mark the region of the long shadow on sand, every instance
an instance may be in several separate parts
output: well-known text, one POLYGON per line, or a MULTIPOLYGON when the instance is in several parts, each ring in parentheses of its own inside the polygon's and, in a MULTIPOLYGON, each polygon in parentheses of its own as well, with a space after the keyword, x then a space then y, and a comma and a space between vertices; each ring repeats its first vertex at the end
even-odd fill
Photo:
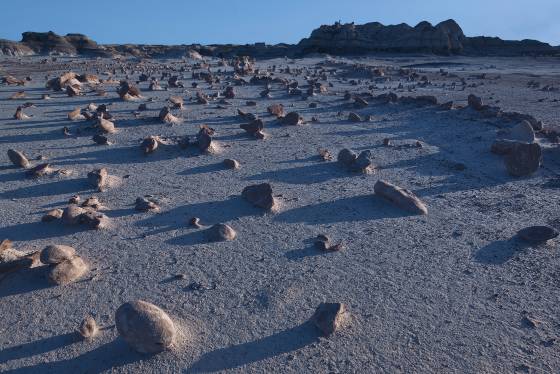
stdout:
MULTIPOLYGON (((8 275, 0 284, 0 299, 7 296, 23 294, 51 287, 46 278, 47 266, 40 266, 32 268, 20 270, 8 275)), ((0 363, 2 363, 2 356, 0 353, 0 363)))
POLYGON ((527 243, 523 242, 515 236, 506 240, 501 240, 495 241, 483 247, 474 255, 474 259, 478 262, 489 265, 501 265, 507 262, 516 255, 522 253, 531 246, 527 243))
POLYGON ((14 190, 10 190, 0 193, 0 198, 8 199, 11 198, 28 198, 42 196, 67 195, 90 190, 93 188, 88 183, 86 178, 77 178, 75 179, 66 179, 48 183, 44 183, 20 188, 14 190))
POLYGON ((118 147, 104 148, 92 151, 74 155, 71 157, 61 157, 53 159, 54 165, 66 165, 93 164, 97 163, 102 164, 135 164, 160 161, 165 160, 176 159, 182 157, 187 157, 192 154, 187 151, 183 150, 178 147, 168 146, 162 146, 158 147, 158 151, 148 155, 143 154, 139 146, 118 147))
MULTIPOLYGON (((72 373, 85 372, 95 374, 114 370, 122 366, 132 363, 149 359, 151 355, 141 355, 131 350, 122 339, 118 338, 93 350, 73 358, 59 361, 39 363, 34 365, 6 371, 3 373, 22 374, 47 373, 72 373)), ((76 334, 69 333, 40 340, 0 351, 0 356, 7 361, 31 356, 57 350, 76 343, 76 334)))
POLYGON ((286 169, 267 171, 248 177, 247 180, 269 180, 292 184, 307 184, 322 183, 332 179, 350 177, 358 175, 342 170, 336 162, 322 162, 309 165, 295 167, 286 169))
POLYGON ((24 223, 0 227, 0 237, 23 242, 27 241, 50 238, 67 236, 84 230, 84 227, 78 226, 67 226, 63 225, 59 222, 54 222, 48 223, 37 221, 38 222, 24 223))
POLYGON ((390 203, 374 195, 369 194, 343 198, 333 201, 329 201, 316 204, 312 204, 282 212, 275 216, 273 220, 289 223, 324 224, 342 222, 363 221, 392 218, 400 218, 413 215, 391 205, 390 203))
MULTIPOLYGON (((212 225, 216 223, 225 223, 241 217, 262 214, 261 211, 242 199, 241 196, 233 196, 225 200, 191 204, 178 207, 138 222, 138 226, 147 228, 147 235, 155 235, 166 232, 175 230, 184 229, 189 219, 193 217, 199 217, 204 225, 212 225)), ((172 244, 194 244, 200 242, 202 233, 199 231, 195 231, 183 236, 178 236, 168 241, 172 244)))
POLYGON ((229 370, 242 367, 249 364, 257 362, 286 353, 295 351, 303 348, 319 340, 319 335, 316 329, 310 320, 297 326, 263 338, 250 342, 219 349, 205 354, 189 368, 184 372, 191 373, 208 373, 229 370))

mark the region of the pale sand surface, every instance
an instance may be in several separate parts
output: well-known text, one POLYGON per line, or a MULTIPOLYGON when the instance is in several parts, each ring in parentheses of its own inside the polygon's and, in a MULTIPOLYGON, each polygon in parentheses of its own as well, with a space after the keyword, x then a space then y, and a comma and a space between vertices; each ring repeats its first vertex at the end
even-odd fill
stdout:
MULTIPOLYGON (((100 97, 91 92, 77 98, 44 89, 46 73, 55 76, 65 71, 97 74, 119 65, 114 61, 63 58, 42 65, 37 58, 0 59, 0 73, 33 78, 25 87, 0 86, 0 240, 10 238, 18 250, 39 250, 49 244, 71 244, 90 263, 91 271, 84 280, 65 286, 49 286, 40 267, 10 275, 0 283, 0 371, 9 373, 190 372, 312 373, 425 372, 455 373, 560 372, 559 257, 556 240, 541 246, 523 246, 514 236, 520 228, 543 223, 560 229, 560 149, 541 139, 544 150, 544 166, 532 177, 514 178, 507 174, 501 157, 489 152, 499 126, 469 109, 446 111, 431 107, 371 103, 367 108, 355 110, 343 97, 344 92, 366 92, 373 83, 365 78, 355 86, 341 79, 342 65, 327 65, 325 69, 338 69, 340 75, 329 75, 329 92, 306 100, 288 95, 280 84, 272 84, 272 100, 258 97, 263 85, 235 87, 237 95, 228 109, 218 109, 215 101, 205 106, 187 100, 180 125, 169 126, 154 119, 170 95, 195 96, 190 71, 178 73, 186 87, 157 92, 147 91, 147 81, 139 84, 144 96, 155 101, 125 102, 119 99, 114 86, 107 86, 108 97, 100 97), (114 325, 114 311, 124 302, 136 299, 148 300, 166 310, 181 329, 181 337, 173 350, 151 357, 135 353, 119 338, 114 325), (114 227, 96 231, 40 221, 46 210, 65 206, 73 194, 99 196, 114 227), (195 135, 201 123, 215 128, 221 153, 205 155, 173 145, 161 145, 154 154, 143 156, 138 144, 148 135, 171 137, 195 135), (69 110, 108 102, 118 133, 109 136, 113 146, 94 145, 87 121, 70 122, 66 117, 69 110), (376 180, 384 179, 414 191, 428 205, 428 216, 412 216, 372 195, 376 180), (352 315, 348 325, 329 338, 322 338, 309 320, 318 304, 324 301, 346 303, 352 315), (318 147, 327 148, 335 157, 341 149, 372 150, 378 170, 371 174, 350 173, 316 156, 318 147), (9 148, 21 150, 32 160, 42 154, 57 168, 69 169, 72 173, 33 179, 9 163, 6 153, 9 148), (240 198, 245 185, 270 182, 281 206, 277 213, 264 213, 240 198), (233 242, 207 243, 201 231, 187 224, 196 215, 204 224, 227 223, 239 233, 233 242), (265 110, 271 103, 284 103, 286 111, 297 110, 308 120, 316 116, 321 122, 292 127, 279 125, 265 110), (241 131, 237 108, 262 116, 268 139, 254 140, 241 131), (86 184, 86 173, 102 166, 122 183, 99 194, 86 184), (84 316, 91 313, 104 330, 92 342, 78 340, 74 332, 84 316), (346 244, 342 252, 323 253, 313 248, 313 237, 322 233, 346 244), (135 212, 135 198, 153 194, 161 203, 161 213, 135 212), (23 122, 12 119, 16 107, 29 100, 37 106, 24 111, 34 117, 23 122), (372 116, 371 122, 352 123, 346 120, 349 111, 372 116), (239 170, 227 170, 221 165, 224 158, 234 158, 242 164, 239 170), (424 147, 382 147, 384 137, 399 145, 422 142, 424 147), (132 113, 140 103, 147 102, 148 110, 135 119, 132 113), (29 98, 17 101, 7 99, 22 88, 29 98), (534 329, 523 323, 525 315, 540 321, 534 329), (64 137, 62 127, 69 126, 72 136, 64 137), (246 100, 257 100, 257 107, 245 106, 246 100), (52 100, 40 100, 42 93, 50 93, 52 100), (186 274, 186 279, 172 279, 175 274, 186 274)), ((450 100, 465 106, 468 93, 480 95, 487 104, 532 115, 547 124, 560 124, 560 92, 543 92, 526 86, 530 79, 560 87, 560 62, 556 59, 454 58, 415 56, 354 58, 365 64, 401 66, 430 62, 438 64, 416 68, 434 84, 411 92, 395 89, 403 80, 377 84, 374 94, 393 91, 400 95, 436 95, 441 103, 450 100), (441 77, 440 68, 479 85, 462 90, 457 77, 441 77), (487 79, 468 78, 486 72, 487 79)), ((326 60, 325 56, 289 61, 282 59, 259 61, 259 67, 312 67, 326 60)), ((148 60, 160 66, 158 76, 169 67, 193 66, 177 60, 148 60)), ((223 91, 225 80, 211 88, 201 80, 198 88, 207 93, 223 91)), ((305 93, 305 77, 278 73, 274 75, 298 80, 305 93)), ((117 79, 125 78, 117 67, 117 79)), ((334 58, 349 63, 351 58, 334 58)))

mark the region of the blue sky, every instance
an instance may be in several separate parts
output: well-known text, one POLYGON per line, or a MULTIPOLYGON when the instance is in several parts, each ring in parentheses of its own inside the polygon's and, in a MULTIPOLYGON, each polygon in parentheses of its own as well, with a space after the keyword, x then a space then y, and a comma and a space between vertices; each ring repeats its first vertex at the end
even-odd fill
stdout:
POLYGON ((414 25, 424 19, 435 24, 449 18, 456 19, 468 36, 482 35, 497 36, 506 39, 536 39, 560 46, 560 0, 344 0, 278 0, 274 1, 256 0, 181 0, 158 1, 136 0, 0 0, 0 13, 5 15, 0 23, 0 38, 20 40, 22 31, 52 31, 62 34, 73 32, 84 33, 100 43, 184 44, 197 43, 205 44, 218 43, 250 43, 262 41, 269 43, 287 42, 292 44, 309 35, 312 30, 322 24, 331 24, 335 21, 363 23, 377 21, 387 24, 394 24, 404 22, 414 25))

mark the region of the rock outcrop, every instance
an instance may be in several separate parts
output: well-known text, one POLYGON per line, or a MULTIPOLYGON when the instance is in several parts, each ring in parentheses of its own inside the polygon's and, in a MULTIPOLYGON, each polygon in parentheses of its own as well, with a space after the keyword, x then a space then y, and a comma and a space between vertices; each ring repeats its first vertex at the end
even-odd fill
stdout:
POLYGON ((358 54, 372 52, 414 53, 456 54, 477 55, 501 55, 505 56, 518 55, 560 55, 560 48, 553 47, 548 44, 532 40, 508 41, 499 38, 483 37, 466 37, 461 28, 455 21, 450 19, 434 26, 424 20, 414 27, 404 24, 386 26, 376 22, 359 25, 353 23, 345 24, 324 25, 312 32, 310 37, 301 41, 298 45, 303 53, 315 52, 337 54, 358 54))
POLYGON ((413 27, 406 24, 386 25, 376 22, 359 25, 352 23, 344 24, 324 25, 312 31, 310 37, 302 40, 297 45, 287 44, 268 45, 264 43, 238 45, 231 44, 217 45, 138 45, 134 44, 100 45, 83 34, 68 34, 62 37, 53 32, 23 32, 21 42, 0 39, 0 55, 21 56, 36 54, 48 55, 50 54, 99 56, 103 57, 124 56, 133 56, 139 58, 190 58, 208 56, 227 58, 238 56, 251 56, 257 58, 267 58, 288 56, 297 57, 311 53, 348 54, 360 54, 376 52, 453 54, 513 56, 528 55, 560 55, 560 49, 535 40, 510 41, 497 38, 480 36, 476 37, 466 37, 460 26, 453 20, 447 20, 434 26, 428 22, 424 21, 413 27))
POLYGON ((374 22, 361 25, 336 23, 332 25, 324 25, 312 32, 310 37, 301 41, 298 45, 305 52, 318 52, 339 54, 381 51, 392 52, 407 52, 452 53, 461 53, 464 48, 464 42, 466 38, 458 24, 451 19, 434 26, 425 21, 414 27, 404 24, 385 26, 378 22, 374 22))

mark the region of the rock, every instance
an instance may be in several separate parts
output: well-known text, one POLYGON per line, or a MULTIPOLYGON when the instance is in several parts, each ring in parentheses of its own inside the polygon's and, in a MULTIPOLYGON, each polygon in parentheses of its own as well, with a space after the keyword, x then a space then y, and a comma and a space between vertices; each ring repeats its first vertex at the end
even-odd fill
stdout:
POLYGON ((76 256, 76 252, 74 248, 66 245, 49 245, 42 250, 40 256, 40 261, 45 264, 57 264, 62 262, 73 258, 76 256))
POLYGON ((102 191, 106 185, 108 180, 108 173, 106 168, 100 168, 102 169, 97 169, 92 171, 87 174, 87 178, 90 185, 96 188, 100 191, 102 191))
POLYGON ((260 119, 255 119, 249 123, 243 124, 240 125, 240 128, 244 130, 248 133, 252 135, 253 135, 258 132, 261 132, 264 128, 264 122, 260 119))
POLYGON ((99 329, 95 320, 92 316, 86 316, 82 321, 78 329, 79 334, 85 339, 90 340, 97 336, 99 332, 99 329))
MULTIPOLYGON (((180 109, 182 109, 184 104, 184 102, 183 97, 179 96, 171 96, 168 100, 173 104, 173 108, 180 109)), ((139 106, 139 110, 145 110, 147 109, 144 103, 144 108, 142 109, 139 106)))
POLYGON ((330 239, 325 235, 321 234, 320 233, 315 240, 314 244, 316 248, 322 251, 328 251, 330 252, 339 251, 343 249, 343 245, 344 244, 340 243, 333 245, 330 239))
POLYGON ((114 123, 99 116, 97 124, 98 126, 103 132, 111 134, 116 132, 116 129, 114 123))
POLYGON ((89 207, 82 216, 82 223, 83 223, 94 229, 105 229, 111 227, 111 220, 105 214, 97 212, 89 207))
POLYGON ((173 115, 172 114, 169 108, 170 107, 166 107, 162 108, 158 116, 158 118, 162 121, 166 123, 173 124, 177 124, 181 123, 181 119, 173 115))
POLYGON ((50 265, 47 277, 50 283, 58 285, 65 285, 73 282, 77 280, 83 276, 89 269, 81 257, 76 256, 71 259, 66 260, 55 265, 50 265))
POLYGON ((522 122, 513 127, 505 138, 521 142, 531 143, 535 142, 535 133, 531 124, 527 121, 522 121, 522 122))
POLYGON ((200 228, 204 226, 201 224, 200 223, 200 218, 196 217, 192 217, 189 221, 189 225, 194 226, 192 227, 200 228))
POLYGON ((373 156, 370 150, 366 150, 361 152, 355 161, 353 165, 353 169, 358 170, 364 172, 366 172, 373 168, 373 164, 372 160, 373 156))
POLYGON ((123 81, 120 81, 120 85, 117 90, 118 95, 119 94, 120 98, 126 101, 135 100, 142 98, 140 90, 134 85, 125 80, 121 80, 123 81))
POLYGON ((372 161, 373 155, 372 157, 371 151, 368 150, 361 152, 359 156, 351 150, 347 149, 342 149, 337 156, 337 160, 340 165, 346 169, 353 171, 370 172, 374 167, 372 161))
POLYGON ((233 86, 227 86, 224 93, 224 97, 227 99, 231 99, 235 98, 235 91, 233 86))
POLYGON ((516 177, 527 176, 536 172, 540 167, 542 160, 542 151, 540 145, 537 143, 521 143, 519 142, 514 145, 504 158, 506 168, 509 174, 516 177))
POLYGON ((25 120, 31 118, 31 117, 27 115, 23 112, 23 108, 20 106, 18 106, 14 115, 13 118, 19 120, 25 120))
POLYGON ((61 209, 53 209, 49 211, 41 218, 42 222, 51 222, 56 220, 62 218, 63 212, 63 210, 61 209))
POLYGON ((362 122, 363 120, 361 116, 354 112, 350 112, 348 116, 348 120, 352 122, 362 122))
POLYGON ((242 197, 254 205, 263 209, 270 210, 274 208, 276 204, 275 200, 272 194, 272 186, 268 183, 261 183, 263 184, 252 185, 245 187, 242 192, 242 197))
MULTIPOLYGON (((88 198, 80 205, 85 208, 87 207, 92 208, 95 210, 99 210, 103 208, 102 204, 96 196, 93 196, 88 198)), ((77 200, 73 199, 75 198, 69 199, 72 201, 78 201, 75 203, 79 203, 79 195, 77 200)))
POLYGON ((356 160, 357 159, 357 155, 351 150, 345 148, 340 151, 337 157, 337 162, 346 168, 351 168, 356 160))
POLYGON ((75 121, 77 120, 81 120, 85 119, 84 115, 81 113, 81 109, 79 108, 77 108, 70 112, 69 112, 67 116, 69 120, 75 121))
POLYGON ((159 211, 159 206, 155 201, 148 199, 144 197, 138 197, 135 202, 135 209, 139 211, 159 211))
POLYGON ((518 231, 518 235, 522 240, 533 243, 543 243, 547 241, 558 237, 559 232, 553 228, 548 226, 531 226, 518 231))
POLYGON ((82 216, 86 211, 82 208, 76 205, 72 204, 65 208, 63 212, 62 219, 64 223, 70 225, 74 225, 81 224, 82 222, 82 216))
POLYGON ((319 155, 320 158, 324 161, 332 161, 333 159, 333 157, 328 150, 323 148, 319 148, 317 151, 319 155))
POLYGON ((71 204, 79 204, 81 200, 80 196, 78 195, 74 195, 69 199, 68 203, 71 204))
POLYGON ((212 151, 212 138, 211 133, 204 129, 206 128, 201 128, 197 136, 197 141, 198 147, 201 152, 208 152, 212 151))
POLYGON ((33 177, 40 177, 44 176, 53 172, 53 170, 50 164, 48 163, 42 163, 32 168, 27 170, 27 174, 33 177))
POLYGON ((205 231, 206 236, 209 241, 231 241, 235 239, 237 235, 235 230, 228 225, 219 223, 214 225, 205 231))
POLYGON ((153 153, 158 147, 159 141, 158 143, 158 138, 155 136, 150 136, 146 138, 145 138, 141 144, 140 147, 142 150, 144 154, 146 154, 153 153))
POLYGON ((498 155, 505 155, 511 152, 517 142, 512 140, 503 139, 499 139, 495 141, 494 142, 491 147, 491 152, 498 155))
POLYGON ((481 98, 472 94, 471 93, 468 97, 468 106, 473 109, 479 111, 483 109, 483 102, 481 98))
MULTIPOLYGON (((457 23, 451 19, 434 26, 424 21, 414 27, 404 24, 386 26, 376 22, 372 22, 361 25, 357 25, 353 23, 343 24, 338 22, 333 25, 324 25, 312 32, 310 37, 301 41, 297 46, 305 53, 352 54, 374 52, 392 52, 396 53, 409 52, 421 52, 446 54, 462 52, 471 38, 466 37, 457 23)), ((371 77, 375 78, 373 68, 371 77)))
POLYGON ((324 336, 328 337, 338 330, 348 321, 349 314, 344 303, 321 303, 317 308, 312 318, 313 322, 322 333, 324 336))
POLYGON ((23 168, 27 168, 30 164, 28 160, 25 155, 21 152, 16 150, 10 149, 7 152, 9 158, 12 163, 16 166, 23 168))
POLYGON ((97 134, 93 136, 92 139, 96 144, 103 145, 109 145, 110 143, 107 137, 103 135, 97 134))
POLYGON ((224 166, 225 166, 230 169, 239 169, 240 167, 240 165, 238 161, 234 159, 225 159, 223 162, 224 166))
POLYGON ((383 180, 379 180, 374 186, 374 190, 375 194, 391 202, 400 208, 415 214, 419 214, 424 215, 428 213, 427 208, 423 202, 409 190, 397 186, 383 180))
POLYGON ((269 113, 279 118, 284 117, 285 113, 284 112, 284 106, 281 104, 274 104, 267 107, 268 114, 269 113))
POLYGON ((170 348, 174 342, 176 334, 176 329, 172 320, 162 309, 150 303, 140 300, 128 302, 120 306, 115 313, 115 324, 120 335, 132 348, 141 353, 158 353, 170 348))
POLYGON ((352 99, 354 99, 354 106, 357 108, 364 108, 368 106, 369 104, 367 101, 362 98, 358 96, 356 96, 352 99))
POLYGON ((285 125, 294 126, 298 125, 303 124, 304 120, 297 112, 291 112, 286 115, 286 116, 282 118, 282 123, 285 125))

